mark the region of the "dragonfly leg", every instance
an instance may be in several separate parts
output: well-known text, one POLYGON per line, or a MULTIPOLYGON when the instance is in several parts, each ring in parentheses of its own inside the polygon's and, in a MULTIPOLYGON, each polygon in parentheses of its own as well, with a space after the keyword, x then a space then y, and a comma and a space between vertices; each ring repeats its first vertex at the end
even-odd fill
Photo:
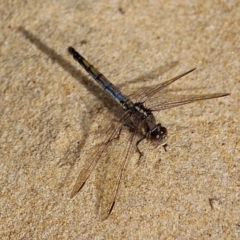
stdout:
POLYGON ((138 161, 140 161, 141 157, 144 155, 142 151, 140 151, 138 144, 139 146, 140 142, 142 142, 146 137, 145 136, 143 137, 136 142, 136 147, 138 154, 139 152, 139 157, 138 161))
POLYGON ((164 148, 165 152, 167 152, 167 147, 168 147, 167 143, 166 143, 161 146, 164 148))

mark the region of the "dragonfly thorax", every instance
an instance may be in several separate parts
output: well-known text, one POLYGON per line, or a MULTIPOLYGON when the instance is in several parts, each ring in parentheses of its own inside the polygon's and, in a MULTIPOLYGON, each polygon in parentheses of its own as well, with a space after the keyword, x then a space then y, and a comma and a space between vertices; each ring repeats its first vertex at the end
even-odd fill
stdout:
POLYGON ((137 131, 146 138, 153 142, 163 144, 166 138, 167 134, 167 129, 160 124, 156 124, 156 121, 154 116, 152 113, 152 111, 144 106, 143 103, 135 103, 133 107, 130 111, 132 112, 131 119, 132 124, 137 131))

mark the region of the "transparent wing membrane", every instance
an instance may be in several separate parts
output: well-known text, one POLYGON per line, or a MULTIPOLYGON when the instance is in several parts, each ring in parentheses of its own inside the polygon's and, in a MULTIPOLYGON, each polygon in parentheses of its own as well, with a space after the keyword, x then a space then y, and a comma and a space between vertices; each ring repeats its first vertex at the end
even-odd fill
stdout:
POLYGON ((96 151, 95 155, 90 158, 86 163, 86 164, 81 170, 78 176, 71 193, 71 198, 75 196, 81 189, 82 188, 89 177, 91 173, 97 164, 101 156, 113 139, 116 138, 119 133, 120 129, 121 131, 122 126, 128 118, 129 113, 127 111, 122 117, 121 121, 118 124, 111 132, 109 137, 105 143, 96 151))
POLYGON ((119 150, 116 152, 110 148, 111 156, 109 157, 109 161, 107 172, 103 182, 100 200, 99 214, 101 219, 103 220, 107 218, 111 212, 115 204, 118 192, 120 188, 121 180, 125 172, 126 167, 131 157, 133 151, 135 151, 136 136, 135 132, 131 132, 128 136, 121 136, 119 141, 123 148, 119 149, 113 144, 111 147, 119 150))
POLYGON ((216 94, 197 95, 185 95, 187 96, 182 95, 166 96, 166 98, 164 100, 160 98, 161 99, 157 99, 157 98, 152 101, 150 100, 146 102, 146 107, 151 109, 153 111, 158 111, 175 107, 191 103, 198 101, 210 99, 223 97, 229 95, 228 93, 214 93, 216 94))

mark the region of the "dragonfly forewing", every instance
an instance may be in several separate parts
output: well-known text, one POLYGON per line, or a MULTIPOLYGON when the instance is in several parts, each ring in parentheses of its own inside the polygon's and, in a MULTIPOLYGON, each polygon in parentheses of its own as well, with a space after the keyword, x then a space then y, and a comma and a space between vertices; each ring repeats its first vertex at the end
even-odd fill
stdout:
POLYGON ((87 180, 94 169, 105 150, 109 147, 108 146, 114 138, 117 138, 119 133, 120 132, 123 125, 127 120, 129 117, 129 113, 127 112, 126 111, 120 120, 117 125, 111 132, 106 142, 104 142, 91 158, 89 160, 86 164, 81 170, 78 176, 71 193, 71 198, 75 196, 81 189, 84 185, 87 180))
POLYGON ((99 204, 99 210, 98 210, 101 220, 105 219, 110 215, 113 208, 114 207, 119 190, 120 189, 121 181, 125 172, 126 167, 129 161, 132 156, 133 151, 137 152, 136 151, 136 141, 137 137, 136 132, 131 132, 123 131, 116 143, 114 139, 109 146, 103 158, 105 158, 107 153, 109 161, 107 161, 107 165, 105 169, 106 173, 104 177, 102 178, 100 195, 99 204))
POLYGON ((177 76, 169 80, 163 82, 158 85, 143 92, 142 92, 136 100, 138 102, 143 102, 147 101, 147 100, 158 92, 160 91, 164 88, 168 86, 174 82, 180 79, 186 75, 194 71, 197 68, 194 68, 177 76))
POLYGON ((146 107, 151 109, 153 111, 158 111, 167 109, 180 106, 183 105, 192 103, 198 101, 210 99, 223 97, 229 95, 229 93, 215 93, 215 94, 195 95, 185 95, 187 96, 181 95, 167 95, 163 97, 165 98, 159 97, 161 98, 150 99, 145 103, 146 107))

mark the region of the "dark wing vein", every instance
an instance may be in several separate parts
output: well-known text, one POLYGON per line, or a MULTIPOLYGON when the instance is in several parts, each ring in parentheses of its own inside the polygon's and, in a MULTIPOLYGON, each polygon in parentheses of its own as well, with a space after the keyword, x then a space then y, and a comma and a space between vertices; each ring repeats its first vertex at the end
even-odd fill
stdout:
POLYGON ((146 107, 151 109, 153 111, 157 111, 171 108, 176 107, 182 105, 188 104, 193 102, 198 101, 215 98, 223 97, 229 95, 229 93, 213 93, 215 94, 196 95, 180 96, 182 95, 176 96, 171 96, 171 98, 170 99, 162 100, 164 99, 159 100, 154 98, 152 102, 150 101, 146 103, 146 107))

